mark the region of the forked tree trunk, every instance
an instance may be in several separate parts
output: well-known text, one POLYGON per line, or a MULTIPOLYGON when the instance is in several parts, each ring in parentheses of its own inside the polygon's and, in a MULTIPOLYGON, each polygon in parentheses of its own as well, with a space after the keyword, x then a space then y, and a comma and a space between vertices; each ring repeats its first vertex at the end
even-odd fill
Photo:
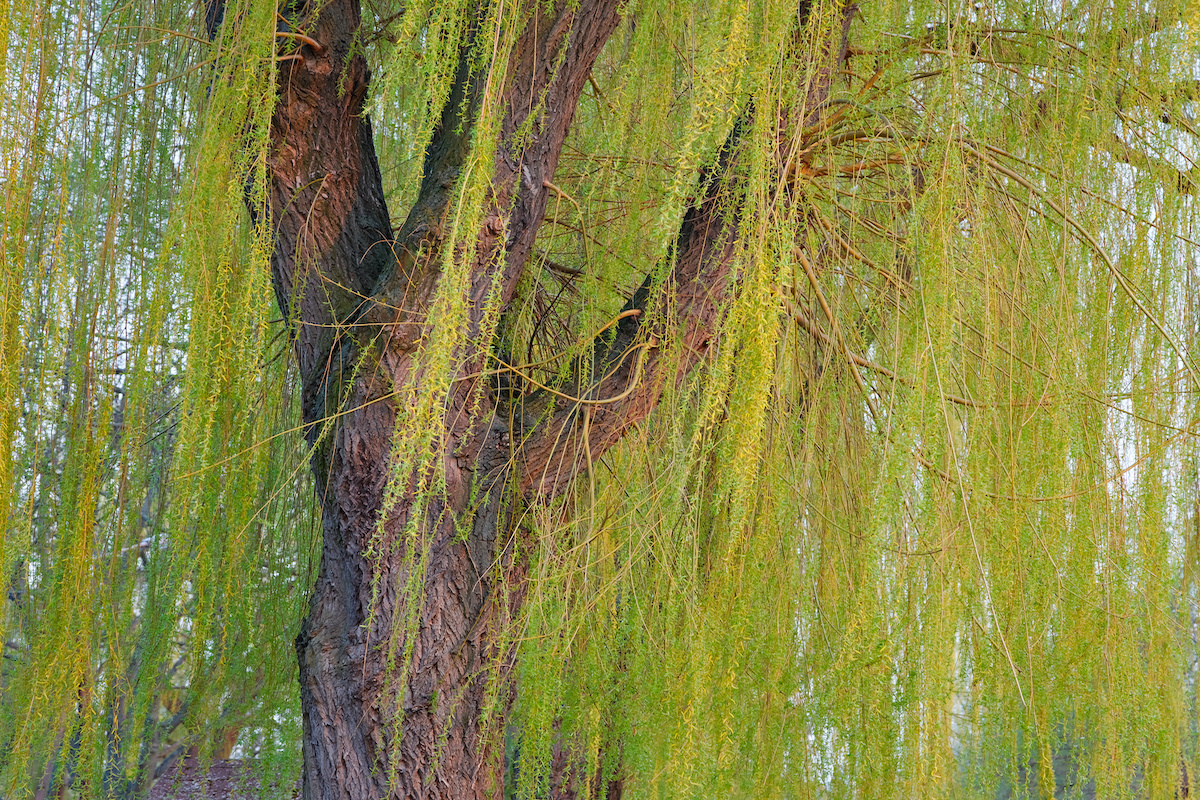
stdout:
MULTIPOLYGON (((488 359, 487 343, 468 336, 443 422, 441 464, 447 481, 442 498, 421 506, 405 490, 381 523, 398 404, 405 399, 392 390, 420 382, 414 356, 437 285, 441 226, 468 149, 486 75, 469 68, 466 50, 444 118, 429 144, 420 194, 398 234, 391 230, 369 123, 361 111, 370 78, 365 63, 350 47, 360 22, 358 0, 331 0, 299 9, 300 31, 311 40, 280 66, 269 166, 272 221, 277 237, 272 266, 276 296, 293 319, 305 417, 323 518, 323 553, 309 612, 297 641, 304 722, 304 798, 477 798, 502 796, 502 703, 489 729, 482 713, 490 680, 504 681, 512 655, 497 643, 498 625, 519 609, 525 567, 509 543, 516 506, 561 492, 589 454, 595 459, 655 406, 664 387, 695 366, 714 338, 731 268, 737 221, 722 213, 723 174, 736 153, 735 131, 681 225, 672 272, 675 302, 655 307, 645 286, 637 292, 613 339, 595 347, 597 384, 571 388, 579 396, 624 398, 601 406, 565 405, 548 395, 525 398, 527 414, 510 415, 476 382, 488 359), (428 549, 413 640, 403 639, 408 523, 423 522, 428 549), (668 329, 683 327, 685 341, 670 361, 642 321, 657 318, 668 329), (402 687, 393 654, 412 655, 402 687)), ((597 56, 620 20, 621 0, 537 0, 504 11, 524 25, 501 92, 505 112, 496 151, 493 186, 476 239, 469 292, 471 333, 480 330, 486 295, 498 283, 502 310, 513 293, 545 213, 548 191, 579 98, 597 56), (529 122, 533 133, 518 151, 515 132, 529 122)), ((810 98, 822 101, 832 79, 832 69, 815 83, 810 98)))
MULTIPOLYGON (((509 533, 505 488, 512 439, 472 380, 456 382, 442 438, 447 497, 420 508, 404 494, 380 526, 396 409, 390 389, 418 381, 412 347, 425 332, 420 324, 436 290, 440 225, 469 143, 481 90, 465 59, 443 121, 429 147, 421 194, 398 237, 391 232, 368 123, 360 112, 369 77, 361 56, 347 56, 360 19, 356 0, 333 0, 301 29, 318 44, 307 44, 281 69, 279 105, 272 123, 271 205, 278 236, 272 272, 279 299, 297 321, 296 349, 323 516, 323 555, 308 617, 297 640, 304 719, 304 790, 306 798, 494 797, 502 792, 501 759, 494 753, 498 729, 484 731, 481 712, 489 677, 503 671, 507 653, 498 652, 493 636, 506 602, 519 602, 522 564, 497 558, 498 546, 509 533), (405 553, 398 542, 413 513, 423 513, 428 552, 415 641, 391 641, 402 624, 405 553), (391 658, 412 648, 405 686, 391 685, 398 672, 391 658), (323 420, 344 409, 333 425, 323 420), (368 557, 371 546, 386 557, 368 557)), ((513 289, 545 210, 547 191, 576 102, 599 51, 620 19, 616 0, 585 0, 575 8, 567 1, 548 11, 544 3, 530 4, 527 25, 508 70, 510 98, 545 98, 532 145, 517 154, 508 145, 532 104, 509 101, 497 154, 493 195, 477 241, 471 289, 472 325, 478 328, 485 298, 499 270, 504 302, 513 289)), ((478 372, 488 353, 473 341, 477 351, 462 353, 470 371, 478 372)))

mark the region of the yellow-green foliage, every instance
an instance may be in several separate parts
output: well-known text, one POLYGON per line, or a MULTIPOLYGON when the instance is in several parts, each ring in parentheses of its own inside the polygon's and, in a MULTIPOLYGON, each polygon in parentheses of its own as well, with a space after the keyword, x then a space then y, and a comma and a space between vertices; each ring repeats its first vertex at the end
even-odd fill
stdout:
POLYGON ((287 340, 274 324, 265 232, 246 225, 245 186, 261 196, 267 125, 273 104, 274 8, 230 6, 231 30, 213 47, 196 38, 192 6, 152 3, 135 8, 30 2, 0 8, 5 44, 2 138, 4 217, 2 380, 3 493, 4 658, 0 690, 0 794, 25 797, 43 780, 69 783, 75 795, 112 795, 185 741, 207 751, 230 729, 243 731, 243 741, 274 742, 294 770, 297 723, 291 638, 304 606, 312 559, 311 491, 290 399, 287 340))
MULTIPOLYGON (((633 0, 582 96, 532 262, 505 320, 489 307, 482 335, 526 374, 553 383, 651 270, 665 278, 681 216, 737 119, 743 121, 725 212, 738 220, 737 286, 711 360, 667 391, 659 410, 581 475, 565 498, 524 509, 519 524, 534 552, 525 608, 505 633, 521 655, 508 745, 516 797, 544 796, 554 743, 573 741, 585 783, 623 777, 626 797, 1034 797, 1043 796, 1166 797, 1197 775, 1197 627, 1200 554, 1196 233, 1195 10, 1173 5, 862 3, 826 107, 805 108, 822 52, 841 25, 835 3, 817 2, 798 37, 794 1, 633 0), (785 115, 796 177, 785 187, 776 160, 785 115), (826 121, 802 130, 799 122, 820 109, 826 121)), ((273 4, 230 5, 217 43, 203 42, 192 4, 69 6, 23 0, 0 8, 0 178, 4 193, 0 358, 0 573, 9 593, 0 618, 0 795, 28 797, 42 779, 71 780, 74 793, 103 796, 184 741, 213 749, 230 728, 284 776, 295 775, 298 729, 291 647, 313 570, 314 510, 297 430, 286 333, 268 283, 269 228, 250 225, 243 198, 262 204, 273 88, 273 4)), ((440 493, 441 414, 464 348, 471 243, 488 190, 508 56, 529 4, 504 3, 482 18, 471 65, 490 87, 447 224, 440 290, 413 382, 399 391, 392 503, 416 482, 426 503, 440 493)), ((370 105, 392 214, 403 216, 419 184, 424 145, 447 98, 474 2, 370 7, 363 42, 377 78, 370 105)), ((404 542, 408 597, 421 587, 424 532, 416 522, 404 542)), ((680 332, 660 330, 667 352, 680 332)))

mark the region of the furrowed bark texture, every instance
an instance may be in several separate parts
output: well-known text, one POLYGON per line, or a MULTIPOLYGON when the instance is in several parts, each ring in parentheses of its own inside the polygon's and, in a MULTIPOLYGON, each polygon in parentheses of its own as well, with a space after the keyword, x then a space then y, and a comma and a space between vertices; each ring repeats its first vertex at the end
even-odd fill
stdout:
MULTIPOLYGON (((370 78, 364 61, 351 47, 361 19, 357 0, 330 0, 295 8, 299 31, 311 38, 281 62, 269 164, 271 221, 277 235, 271 269, 279 303, 293 321, 304 414, 323 519, 322 559, 309 610, 297 640, 304 725, 304 798, 484 798, 503 794, 502 758, 498 758, 504 701, 490 730, 483 724, 489 679, 503 686, 513 653, 496 638, 500 623, 519 609, 525 573, 508 540, 518 504, 560 493, 584 464, 585 449, 595 459, 652 410, 668 380, 676 380, 699 363, 717 334, 721 307, 731 287, 738 221, 724 213, 725 178, 736 155, 736 134, 720 156, 680 229, 670 276, 676 298, 670 305, 651 298, 648 280, 636 294, 613 339, 596 345, 593 383, 575 389, 590 402, 568 404, 534 395, 516 415, 498 412, 478 376, 486 365, 485 306, 497 287, 501 312, 510 300, 545 213, 550 183, 592 64, 621 19, 620 0, 535 1, 515 13, 523 28, 508 65, 495 65, 503 106, 492 181, 480 229, 459 256, 470 259, 468 336, 454 363, 460 364, 437 441, 446 490, 429 500, 401 481, 400 496, 381 520, 391 465, 392 438, 404 389, 422 381, 416 350, 431 334, 428 317, 438 286, 445 224, 491 74, 469 68, 467 41, 450 101, 428 147, 420 193, 398 234, 392 233, 368 121, 361 111, 370 78), (668 356, 647 331, 649 318, 683 331, 682 357, 668 356), (412 557, 424 558, 423 582, 412 597, 401 596, 412 557), (420 551, 408 550, 413 527, 425 537, 420 551), (415 635, 408 637, 402 616, 416 613, 415 635), (395 666, 404 652, 412 653, 407 673, 395 666)), ((486 15, 482 7, 471 29, 477 33, 486 15)))

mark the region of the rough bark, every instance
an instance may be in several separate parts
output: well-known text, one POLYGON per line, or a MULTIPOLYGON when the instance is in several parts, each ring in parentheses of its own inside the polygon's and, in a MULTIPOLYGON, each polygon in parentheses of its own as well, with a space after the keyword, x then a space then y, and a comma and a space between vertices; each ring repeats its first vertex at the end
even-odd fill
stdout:
POLYGON ((437 290, 445 217, 468 150, 486 76, 467 68, 468 40, 450 102, 428 148, 420 193, 397 235, 391 229, 368 120, 361 110, 370 79, 364 60, 351 47, 360 22, 357 0, 330 0, 297 10, 302 46, 281 64, 269 162, 271 223, 276 235, 272 269, 277 298, 293 322, 305 420, 323 518, 322 559, 308 615, 296 640, 304 718, 304 797, 309 798, 484 798, 502 793, 502 761, 496 749, 502 724, 484 729, 487 680, 502 680, 513 654, 497 640, 498 625, 521 605, 524 566, 507 542, 519 504, 559 493, 590 456, 598 457, 655 406, 667 382, 685 374, 702 359, 716 336, 721 307, 730 288, 738 220, 724 213, 725 179, 736 153, 736 132, 704 182, 701 197, 684 217, 669 270, 675 298, 669 306, 650 293, 649 279, 635 295, 613 338, 596 344, 593 382, 573 389, 586 402, 566 403, 552 396, 532 396, 517 413, 499 413, 477 377, 489 356, 480 332, 488 293, 499 284, 501 309, 511 297, 545 213, 550 183, 588 73, 620 18, 620 0, 530 3, 507 75, 492 186, 470 255, 469 329, 438 441, 446 491, 426 504, 409 490, 381 521, 398 400, 392 389, 421 380, 415 347, 429 333, 427 315, 437 290), (410 522, 421 524, 427 550, 419 598, 401 596, 411 555, 404 534, 410 522), (649 331, 648 320, 684 331, 682 348, 667 354, 649 331), (414 637, 403 639, 402 617, 408 602, 419 603, 414 637), (407 672, 400 673, 392 655, 411 651, 407 672))

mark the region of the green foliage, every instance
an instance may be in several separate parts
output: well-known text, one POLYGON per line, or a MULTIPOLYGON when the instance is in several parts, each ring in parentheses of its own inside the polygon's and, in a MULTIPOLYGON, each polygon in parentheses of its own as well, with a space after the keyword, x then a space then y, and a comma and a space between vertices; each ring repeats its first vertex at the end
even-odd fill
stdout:
MULTIPOLYGON (((841 24, 835 4, 818 3, 797 37, 795 4, 636 0, 603 54, 578 109, 545 224, 513 309, 489 308, 483 331, 523 373, 554 386, 655 264, 664 277, 681 216, 736 120, 744 120, 725 210, 739 221, 737 288, 713 359, 667 391, 657 413, 580 476, 566 497, 524 510, 533 567, 523 611, 505 633, 520 649, 511 728, 516 796, 544 796, 555 743, 575 742, 583 782, 623 778, 628 797, 1033 797, 1072 776, 1067 796, 1168 796, 1197 771, 1198 370, 1195 187, 1195 29, 1182 6, 863 3, 826 107, 806 107, 822 61, 841 24), (780 119, 793 171, 780 178, 780 119)), ((195 6, 69 6, 25 0, 0 9, 0 177, 4 190, 0 363, 0 568, 9 595, 0 618, 0 796, 29 797, 41 781, 69 782, 76 795, 113 795, 180 747, 215 748, 229 731, 284 776, 295 774, 299 728, 291 643, 310 587, 316 531, 283 326, 269 287, 269 228, 249 223, 244 195, 262 210, 274 64, 274 4, 231 5, 217 43, 198 41, 195 6)), ((471 23, 479 25, 470 68, 493 77, 447 227, 439 295, 393 438, 394 503, 415 475, 426 503, 441 492, 441 418, 466 330, 469 247, 489 188, 505 68, 525 5, 475 18, 476 3, 423 2, 370 9, 363 40, 377 77, 371 107, 390 207, 403 212, 415 197, 425 142, 442 112, 471 23)), ((409 597, 422 585, 423 532, 415 521, 404 547, 409 597)))

